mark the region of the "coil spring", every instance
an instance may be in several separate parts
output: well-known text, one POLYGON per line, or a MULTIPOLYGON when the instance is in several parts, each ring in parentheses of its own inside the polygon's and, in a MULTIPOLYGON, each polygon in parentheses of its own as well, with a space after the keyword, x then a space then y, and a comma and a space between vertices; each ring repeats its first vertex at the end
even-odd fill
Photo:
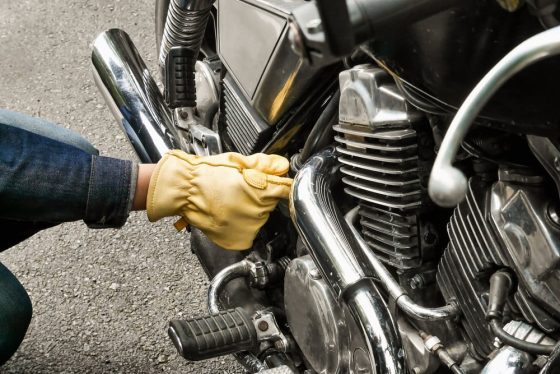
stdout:
POLYGON ((183 9, 180 3, 187 3, 183 0, 171 0, 169 7, 163 35, 159 56, 159 62, 161 66, 165 66, 165 61, 170 49, 177 46, 186 47, 194 51, 197 56, 201 46, 210 12, 213 1, 208 1, 208 6, 201 9, 193 10, 183 9))

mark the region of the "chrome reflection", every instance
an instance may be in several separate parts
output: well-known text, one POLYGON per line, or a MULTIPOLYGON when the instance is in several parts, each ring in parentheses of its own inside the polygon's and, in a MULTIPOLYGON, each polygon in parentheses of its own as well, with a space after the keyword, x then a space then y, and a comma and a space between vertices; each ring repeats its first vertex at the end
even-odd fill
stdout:
POLYGON ((138 156, 142 162, 156 162, 170 149, 180 149, 178 135, 174 127, 171 113, 165 104, 162 96, 154 80, 130 38, 122 29, 111 29, 100 34, 93 43, 92 58, 95 81, 110 109, 124 131, 138 156))
POLYGON ((353 249, 358 247, 355 237, 350 230, 342 215, 336 206, 330 190, 335 177, 337 162, 334 148, 330 147, 311 158, 300 170, 295 179, 290 198, 290 210, 293 222, 318 267, 338 298, 344 300, 349 307, 356 322, 362 329, 362 333, 369 349, 370 361, 375 363, 377 373, 405 373, 404 353, 398 331, 386 304, 375 285, 366 275, 359 261, 354 255, 353 249))

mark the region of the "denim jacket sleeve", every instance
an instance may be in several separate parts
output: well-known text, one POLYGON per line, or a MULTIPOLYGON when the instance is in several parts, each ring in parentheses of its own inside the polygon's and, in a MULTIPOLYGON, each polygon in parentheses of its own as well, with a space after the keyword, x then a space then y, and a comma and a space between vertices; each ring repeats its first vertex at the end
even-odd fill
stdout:
POLYGON ((58 223, 83 219, 88 226, 97 228, 110 227, 120 227, 125 223, 130 211, 136 183, 137 165, 130 161, 93 155, 73 146, 16 127, 0 124, 0 218, 22 221, 58 223))

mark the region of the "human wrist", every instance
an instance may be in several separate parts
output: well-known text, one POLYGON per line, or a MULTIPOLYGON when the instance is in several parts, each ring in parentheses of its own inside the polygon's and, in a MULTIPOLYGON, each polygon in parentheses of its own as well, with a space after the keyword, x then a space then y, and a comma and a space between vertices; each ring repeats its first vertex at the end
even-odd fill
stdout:
POLYGON ((132 210, 137 211, 146 209, 146 203, 147 195, 151 178, 156 165, 157 164, 139 164, 138 169, 136 185, 132 206, 132 210))

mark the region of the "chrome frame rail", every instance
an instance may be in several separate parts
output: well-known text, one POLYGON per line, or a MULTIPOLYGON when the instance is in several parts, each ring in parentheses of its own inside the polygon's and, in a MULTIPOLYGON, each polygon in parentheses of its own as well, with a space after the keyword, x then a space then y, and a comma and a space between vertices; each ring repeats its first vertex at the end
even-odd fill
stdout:
POLYGON ((384 300, 373 282, 364 272, 364 268, 353 252, 359 246, 354 235, 335 204, 330 189, 336 178, 337 157, 332 146, 315 155, 304 165, 295 178, 290 199, 290 208, 291 216, 297 230, 321 272, 339 299, 348 305, 356 322, 362 329, 362 334, 369 347, 370 361, 375 364, 376 374, 389 374, 406 373, 402 343, 395 323, 384 300))
POLYGON ((503 84, 520 71, 532 64, 549 57, 560 54, 560 26, 559 26, 533 36, 517 46, 501 60, 485 75, 468 96, 461 106, 448 129, 438 152, 429 180, 429 194, 433 201, 443 207, 452 207, 458 204, 464 199, 467 189, 467 180, 463 173, 452 165, 458 150, 471 125, 485 105, 503 84))

